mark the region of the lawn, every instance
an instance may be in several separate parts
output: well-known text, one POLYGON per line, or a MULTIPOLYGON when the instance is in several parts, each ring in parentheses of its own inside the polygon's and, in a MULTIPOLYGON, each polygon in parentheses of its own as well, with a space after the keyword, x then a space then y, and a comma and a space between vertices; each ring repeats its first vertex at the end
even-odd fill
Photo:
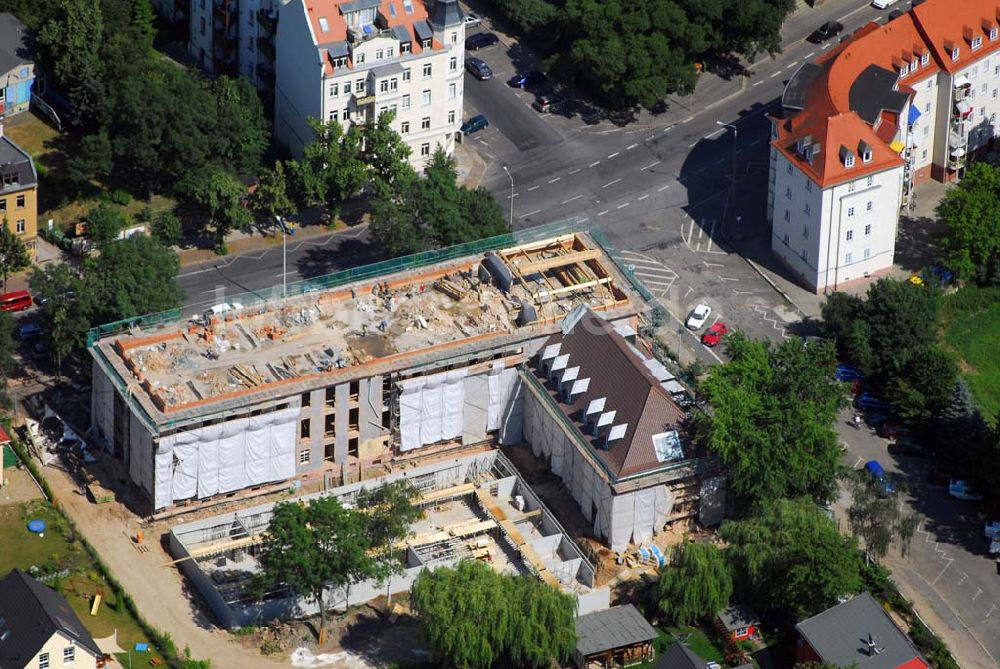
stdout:
MULTIPOLYGON (((663 628, 656 628, 658 636, 654 641, 655 654, 658 659, 660 654, 675 641, 680 640, 687 644, 690 648, 707 662, 717 661, 721 666, 726 666, 723 653, 715 646, 703 630, 693 627, 671 627, 663 628)), ((656 662, 656 658, 652 661, 637 665, 638 669, 654 669, 656 662)))
MULTIPOLYGON (((137 622, 122 602, 117 601, 112 587, 103 578, 83 546, 75 536, 64 518, 44 502, 39 501, 21 505, 0 506, 0 577, 16 566, 44 579, 47 584, 62 593, 94 638, 105 638, 117 632, 119 646, 126 650, 136 643, 149 641, 137 622), (48 524, 43 537, 27 532, 26 524, 31 519, 42 519, 48 524), (96 593, 102 594, 102 603, 96 616, 90 616, 91 604, 96 593), (45 574, 56 575, 47 578, 45 574)), ((133 655, 134 666, 141 666, 153 658, 164 659, 157 652, 142 655, 142 663, 133 655)))
POLYGON ((952 314, 946 332, 947 343, 961 356, 961 370, 987 419, 994 423, 1000 414, 1000 357, 997 353, 1000 336, 1000 300, 986 306, 980 305, 973 312, 971 307, 965 311, 957 310, 952 314))

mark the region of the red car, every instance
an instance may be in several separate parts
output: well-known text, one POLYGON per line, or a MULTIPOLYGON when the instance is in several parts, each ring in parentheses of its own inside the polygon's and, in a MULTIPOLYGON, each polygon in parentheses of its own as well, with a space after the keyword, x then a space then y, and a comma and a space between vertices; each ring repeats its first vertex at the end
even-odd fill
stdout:
POLYGON ((729 331, 725 323, 721 321, 717 321, 701 337, 701 341, 705 346, 712 347, 716 346, 729 331))

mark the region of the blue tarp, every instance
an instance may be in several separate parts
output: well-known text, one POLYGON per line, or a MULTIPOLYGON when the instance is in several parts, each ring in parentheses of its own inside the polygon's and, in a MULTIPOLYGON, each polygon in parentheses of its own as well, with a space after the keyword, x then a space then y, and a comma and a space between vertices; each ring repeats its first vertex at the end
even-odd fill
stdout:
POLYGON ((909 108, 908 119, 908 125, 913 125, 917 119, 921 116, 921 112, 915 105, 911 104, 909 108))

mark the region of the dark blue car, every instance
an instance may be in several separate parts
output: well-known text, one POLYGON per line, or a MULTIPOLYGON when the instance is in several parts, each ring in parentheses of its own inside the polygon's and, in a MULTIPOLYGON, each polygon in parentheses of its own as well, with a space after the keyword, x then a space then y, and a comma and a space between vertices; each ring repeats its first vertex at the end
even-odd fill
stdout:
POLYGON ((845 364, 838 364, 836 369, 835 376, 836 380, 844 382, 851 382, 864 379, 864 375, 857 370, 845 364))
POLYGON ((895 493, 895 487, 881 465, 877 460, 871 460, 866 463, 865 468, 867 472, 872 479, 880 496, 888 497, 895 493))
POLYGON ((507 82, 509 86, 525 89, 532 86, 542 83, 546 80, 546 75, 540 71, 529 71, 527 72, 519 73, 510 78, 507 82))
POLYGON ((863 392, 856 398, 855 403, 859 408, 871 410, 887 410, 891 408, 891 405, 883 400, 868 392, 863 392))

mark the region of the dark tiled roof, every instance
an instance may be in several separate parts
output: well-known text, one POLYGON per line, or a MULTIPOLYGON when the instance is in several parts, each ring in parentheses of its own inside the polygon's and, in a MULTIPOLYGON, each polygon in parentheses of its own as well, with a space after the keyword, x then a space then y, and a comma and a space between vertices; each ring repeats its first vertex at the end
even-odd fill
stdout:
POLYGON ((706 669, 707 662, 687 646, 679 641, 675 641, 661 654, 654 668, 655 669, 706 669))
POLYGON ((23 64, 28 64, 32 62, 30 54, 28 28, 10 13, 0 13, 0 74, 3 74, 23 64))
POLYGON ((103 655, 90 634, 62 596, 18 569, 13 569, 0 583, 0 620, 4 620, 0 628, 0 669, 22 669, 58 631, 95 656, 103 655))
POLYGON ((759 624, 759 620, 752 611, 741 605, 735 605, 727 608, 719 614, 719 618, 728 631, 733 631, 753 625, 759 624))
POLYGON ((851 108, 859 114, 868 124, 873 125, 879 118, 882 111, 886 110, 901 114, 909 99, 907 94, 894 89, 899 74, 875 65, 869 65, 855 80, 849 89, 849 99, 851 108))
POLYGON ((572 404, 567 404, 541 370, 538 358, 533 359, 534 369, 566 416, 576 423, 581 435, 590 442, 596 453, 616 478, 637 474, 664 465, 657 458, 652 439, 653 435, 681 428, 686 416, 628 343, 605 319, 588 310, 568 334, 552 335, 544 345, 560 344, 560 355, 569 354, 568 368, 579 366, 578 379, 590 379, 587 390, 574 397, 572 404), (615 411, 614 425, 628 424, 624 438, 612 443, 610 451, 605 448, 606 429, 598 438, 587 428, 584 413, 591 401, 606 397, 605 411, 615 411))
POLYGON ((419 21, 414 21, 412 25, 415 33, 419 39, 432 39, 433 32, 429 24, 426 20, 421 20, 419 21))
POLYGON ((584 657, 607 650, 625 647, 651 641, 657 637, 655 629, 648 623, 633 605, 629 604, 583 615, 576 619, 577 641, 576 651, 584 657))
POLYGON ((804 108, 808 101, 808 94, 810 86, 822 69, 819 65, 807 62, 798 68, 786 85, 782 98, 782 107, 800 110, 804 108))
POLYGON ((0 175, 15 173, 18 177, 18 185, 5 187, 0 183, 0 191, 14 192, 35 186, 37 182, 37 176, 30 156, 7 137, 0 137, 0 175))
POLYGON ((463 21, 463 15, 459 6, 457 0, 433 0, 429 18, 429 23, 439 28, 461 25, 463 21))
POLYGON ((894 669, 915 659, 927 665, 906 636, 893 622, 881 606, 867 592, 850 599, 796 625, 797 630, 823 661, 838 666, 854 666, 858 669, 894 669), (870 634, 879 652, 869 655, 868 640, 870 634))

